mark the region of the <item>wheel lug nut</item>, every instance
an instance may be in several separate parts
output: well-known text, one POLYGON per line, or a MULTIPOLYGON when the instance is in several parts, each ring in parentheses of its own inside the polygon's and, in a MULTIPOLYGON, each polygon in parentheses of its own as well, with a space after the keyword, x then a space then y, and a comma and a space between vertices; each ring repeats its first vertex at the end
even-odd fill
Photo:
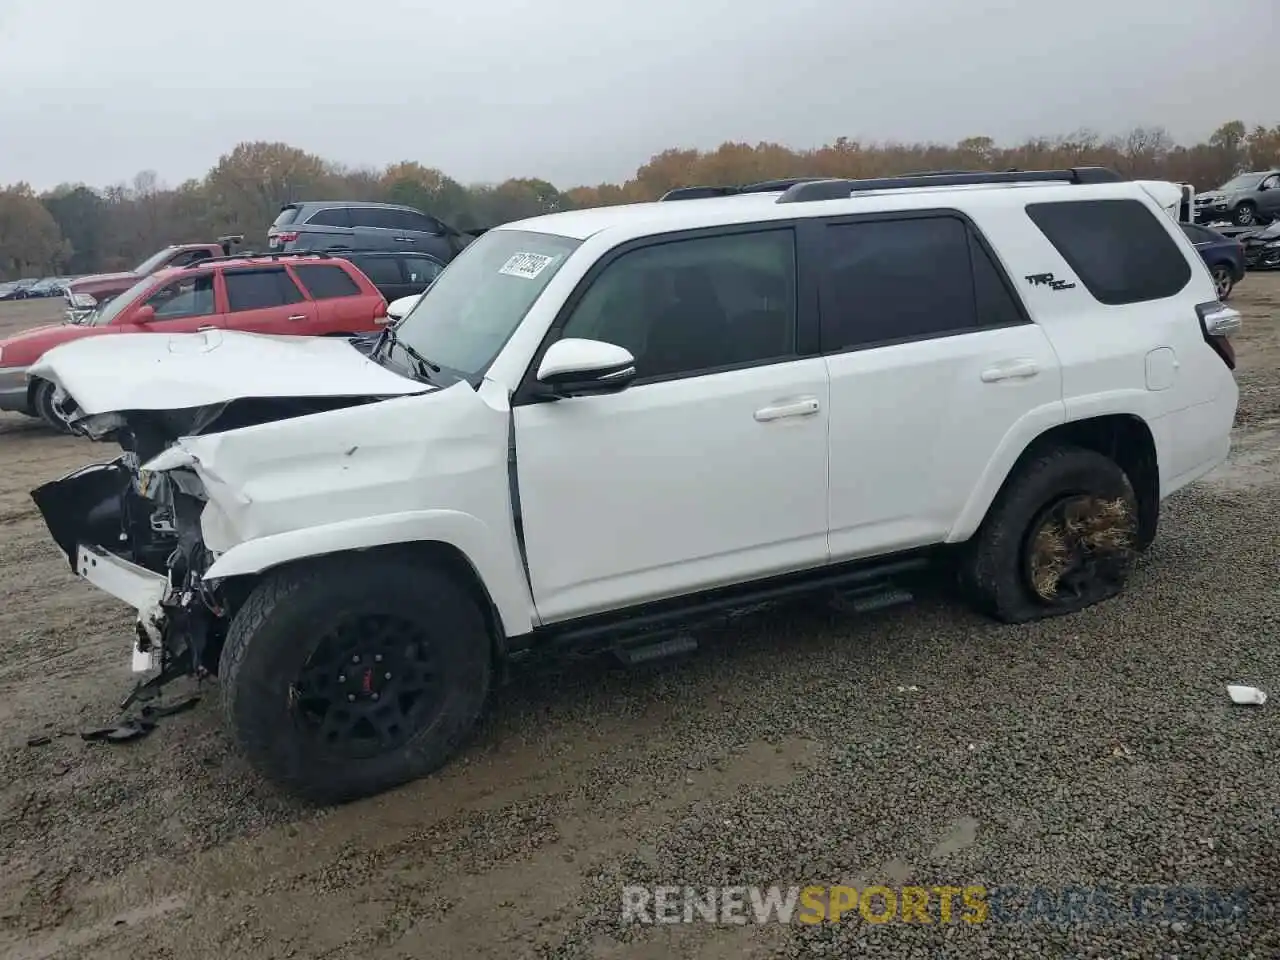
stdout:
POLYGON ((380 696, 377 692, 371 694, 371 696, 374 701, 378 700, 380 696))
POLYGON ((338 683, 345 683, 347 679, 345 675, 339 675, 337 679, 338 683))
POLYGON ((354 702, 356 698, 354 694, 349 694, 348 693, 347 698, 349 702, 354 702))
POLYGON ((375 654, 374 658, 375 662, 381 662, 383 658, 381 654, 375 654))
POLYGON ((391 672, 387 672, 383 675, 385 679, 389 680, 393 677, 392 676, 391 672))
POLYGON ((359 663, 361 659, 359 655, 353 655, 352 660, 353 663, 359 663))

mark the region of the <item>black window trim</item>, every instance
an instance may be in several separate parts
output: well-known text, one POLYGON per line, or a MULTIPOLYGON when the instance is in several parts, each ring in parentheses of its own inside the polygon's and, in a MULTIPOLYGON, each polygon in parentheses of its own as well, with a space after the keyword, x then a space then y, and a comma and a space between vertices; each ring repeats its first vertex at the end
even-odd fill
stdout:
POLYGON ((649 235, 620 243, 597 259, 568 295, 536 349, 511 399, 511 407, 551 401, 537 390, 536 372, 547 350, 556 341, 575 310, 600 274, 622 256, 635 251, 682 241, 752 233, 776 232, 786 230, 792 233, 795 270, 795 348, 792 354, 652 377, 637 378, 627 391, 650 385, 797 361, 818 356, 817 301, 813 262, 804 256, 801 233, 802 218, 726 224, 649 235))
POLYGON ((970 275, 974 278, 975 312, 977 308, 976 274, 974 268, 974 245, 986 253, 1001 284, 1013 303, 1019 319, 1011 322, 983 324, 975 327, 964 327, 912 336, 859 343, 840 348, 821 350, 821 355, 829 357, 932 340, 984 333, 988 331, 1018 327, 1033 323, 1025 304, 992 246, 976 223, 964 212, 955 208, 939 207, 898 211, 884 211, 816 218, 806 221, 805 233, 809 234, 809 253, 818 275, 815 294, 818 298, 819 338, 821 331, 821 307, 820 290, 825 284, 824 235, 828 227, 859 223, 948 218, 959 220, 965 226, 968 242, 970 275))
POLYGON ((1155 222, 1159 230, 1162 217, 1168 218, 1164 212, 1147 204, 1135 197, 1103 197, 1072 201, 1043 201, 1026 204, 1023 209, 1028 219, 1049 246, 1071 269, 1084 289, 1096 302, 1105 306, 1120 307, 1167 301, 1183 294, 1196 275, 1175 237, 1167 232, 1171 228, 1166 227, 1166 233, 1186 273, 1180 286, 1175 290, 1163 296, 1134 299, 1103 298, 1093 290, 1081 269, 1078 258, 1059 247, 1032 214, 1035 209, 1087 203, 1133 203, 1142 208, 1155 222))

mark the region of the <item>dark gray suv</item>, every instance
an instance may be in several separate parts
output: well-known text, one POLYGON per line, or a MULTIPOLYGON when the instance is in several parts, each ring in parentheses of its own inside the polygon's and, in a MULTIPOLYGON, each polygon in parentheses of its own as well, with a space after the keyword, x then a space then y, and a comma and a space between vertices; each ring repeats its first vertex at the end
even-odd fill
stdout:
POLYGON ((285 205, 267 232, 269 250, 273 252, 336 251, 347 249, 382 249, 424 253, 447 264, 473 238, 458 231, 437 219, 409 206, 359 201, 304 201, 285 205))

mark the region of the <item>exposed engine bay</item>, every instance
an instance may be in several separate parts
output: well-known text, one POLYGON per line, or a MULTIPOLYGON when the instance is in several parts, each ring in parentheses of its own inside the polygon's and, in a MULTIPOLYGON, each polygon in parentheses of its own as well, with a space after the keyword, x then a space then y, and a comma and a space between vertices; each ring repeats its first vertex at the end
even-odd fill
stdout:
POLYGON ((89 465, 31 492, 52 536, 67 557, 72 570, 139 609, 133 660, 135 672, 160 671, 125 701, 126 705, 146 687, 157 687, 181 675, 214 675, 229 620, 245 597, 203 577, 217 555, 205 546, 200 520, 208 499, 197 472, 183 467, 148 472, 141 468, 181 437, 202 436, 374 402, 382 397, 239 398, 213 406, 175 411, 140 411, 83 416, 70 421, 73 430, 97 441, 117 441, 124 453, 113 461, 89 465), (102 579, 112 567, 134 572, 127 592, 112 588, 102 579), (136 573, 153 574, 154 596, 139 597, 136 573))

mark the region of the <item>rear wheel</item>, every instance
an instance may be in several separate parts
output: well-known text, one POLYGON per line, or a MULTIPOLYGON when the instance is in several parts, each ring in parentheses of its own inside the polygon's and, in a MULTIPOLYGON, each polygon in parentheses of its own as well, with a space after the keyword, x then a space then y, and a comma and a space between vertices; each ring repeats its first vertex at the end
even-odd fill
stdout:
POLYGON ((1074 612, 1118 594, 1124 588, 1137 551, 1137 502, 1127 474, 1112 460, 1094 451, 1069 446, 1049 450, 1026 463, 1001 492, 963 557, 960 577, 973 603, 985 612, 1005 622, 1022 622, 1074 612))
POLYGON ((293 793, 318 803, 337 803, 373 794, 424 775, 446 762, 472 728, 483 707, 490 683, 490 642, 483 615, 468 591, 444 570, 383 557, 353 559, 346 556, 266 575, 232 621, 219 663, 224 712, 232 733, 255 769, 293 793))
POLYGON ((1233 272, 1229 264, 1215 264, 1210 270, 1214 281, 1218 301, 1225 301, 1229 298, 1234 286, 1233 272))

